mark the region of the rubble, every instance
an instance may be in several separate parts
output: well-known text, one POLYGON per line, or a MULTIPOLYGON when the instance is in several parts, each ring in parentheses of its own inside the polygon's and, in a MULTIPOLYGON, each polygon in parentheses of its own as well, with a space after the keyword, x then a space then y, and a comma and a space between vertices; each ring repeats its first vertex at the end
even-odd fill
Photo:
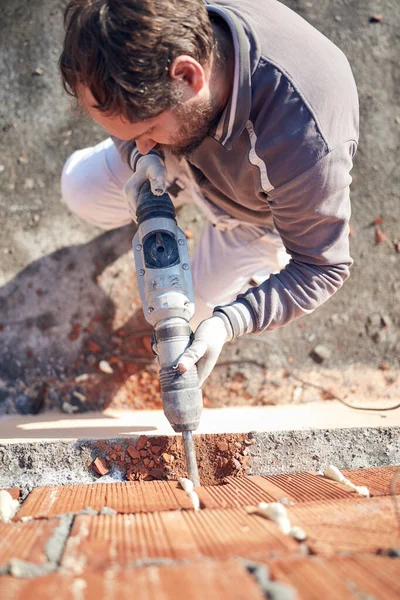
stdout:
POLYGON ((64 401, 61 407, 63 412, 68 413, 66 414, 71 414, 75 413, 79 411, 79 407, 70 403, 66 401, 64 401))
POLYGON ((110 471, 104 459, 100 458, 96 458, 93 462, 92 467, 93 465, 93 468, 96 472, 97 473, 102 476, 107 475, 110 471))
POLYGON ((110 365, 106 360, 103 360, 99 362, 99 369, 104 373, 109 374, 113 374, 114 372, 113 368, 110 365))
POLYGON ((314 360, 318 363, 321 363, 331 357, 331 352, 326 346, 319 344, 321 345, 318 345, 312 350, 311 355, 314 360))
POLYGON ((375 240, 376 244, 380 244, 388 241, 388 238, 386 234, 378 227, 375 230, 375 240))
POLYGON ((383 15, 381 14, 375 14, 370 16, 369 21, 371 23, 379 23, 383 21, 383 15))

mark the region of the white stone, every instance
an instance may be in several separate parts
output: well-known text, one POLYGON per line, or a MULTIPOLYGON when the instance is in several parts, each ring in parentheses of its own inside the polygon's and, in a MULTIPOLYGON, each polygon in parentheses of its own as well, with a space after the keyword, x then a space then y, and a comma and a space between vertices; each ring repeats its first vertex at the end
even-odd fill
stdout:
POLYGON ((99 362, 99 369, 103 372, 107 374, 113 374, 114 371, 113 370, 109 363, 105 360, 103 360, 99 362))
POLYGON ((19 504, 18 500, 12 498, 11 494, 5 490, 0 490, 0 522, 7 523, 11 522, 12 519, 16 513, 19 508, 19 504))

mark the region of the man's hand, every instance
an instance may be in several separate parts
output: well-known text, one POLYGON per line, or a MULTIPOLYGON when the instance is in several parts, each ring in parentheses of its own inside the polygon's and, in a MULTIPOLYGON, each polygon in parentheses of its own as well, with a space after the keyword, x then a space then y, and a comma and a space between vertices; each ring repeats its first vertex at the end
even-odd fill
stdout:
POLYGON ((231 339, 231 335, 227 330, 224 320, 218 316, 215 315, 200 323, 195 333, 194 340, 191 345, 182 355, 179 360, 177 367, 181 374, 185 372, 197 363, 198 376, 199 380, 199 386, 200 388, 211 372, 217 361, 225 342, 231 339))
POLYGON ((165 192, 166 186, 166 171, 164 163, 161 157, 155 154, 149 154, 143 156, 138 160, 135 171, 123 188, 123 192, 128 204, 131 215, 136 219, 136 205, 139 192, 143 184, 149 179, 152 192, 155 196, 160 196, 165 192))

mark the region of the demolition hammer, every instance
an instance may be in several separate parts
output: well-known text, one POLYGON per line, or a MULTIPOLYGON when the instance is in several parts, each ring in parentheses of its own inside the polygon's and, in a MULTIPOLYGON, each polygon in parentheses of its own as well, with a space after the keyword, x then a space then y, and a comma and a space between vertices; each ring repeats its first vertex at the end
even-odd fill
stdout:
POLYGON ((133 239, 133 249, 140 296, 145 318, 154 327, 153 340, 156 345, 159 365, 162 400, 164 413, 174 430, 182 433, 187 465, 188 476, 195 486, 200 485, 192 432, 198 428, 203 405, 202 393, 199 387, 196 365, 183 374, 176 368, 180 355, 190 346, 192 333, 189 324, 194 312, 194 295, 187 244, 185 234, 177 225, 175 210, 169 195, 155 196, 151 190, 150 183, 146 182, 140 189, 136 211, 138 229, 133 239))

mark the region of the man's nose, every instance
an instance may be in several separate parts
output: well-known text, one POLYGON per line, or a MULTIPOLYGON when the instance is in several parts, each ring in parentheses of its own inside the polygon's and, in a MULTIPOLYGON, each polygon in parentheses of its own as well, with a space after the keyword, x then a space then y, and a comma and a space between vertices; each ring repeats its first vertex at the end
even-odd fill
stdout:
POLYGON ((144 140, 137 140, 136 142, 136 146, 140 154, 147 154, 150 150, 156 146, 157 142, 156 142, 151 139, 146 139, 144 140))

